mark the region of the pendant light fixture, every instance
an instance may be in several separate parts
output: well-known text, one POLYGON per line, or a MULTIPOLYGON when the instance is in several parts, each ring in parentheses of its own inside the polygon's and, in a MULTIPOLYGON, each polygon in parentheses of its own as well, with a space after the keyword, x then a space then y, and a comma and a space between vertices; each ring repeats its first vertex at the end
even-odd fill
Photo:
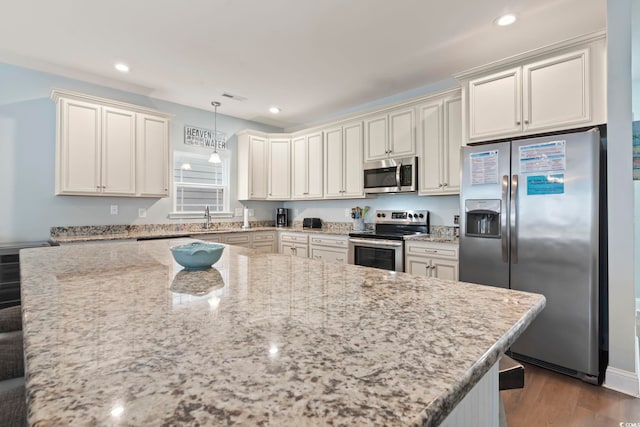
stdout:
POLYGON ((212 101, 211 104, 214 108, 214 138, 213 136, 214 144, 214 151, 211 155, 208 161, 211 163, 221 163, 221 158, 217 151, 217 108, 222 104, 216 101, 212 101))

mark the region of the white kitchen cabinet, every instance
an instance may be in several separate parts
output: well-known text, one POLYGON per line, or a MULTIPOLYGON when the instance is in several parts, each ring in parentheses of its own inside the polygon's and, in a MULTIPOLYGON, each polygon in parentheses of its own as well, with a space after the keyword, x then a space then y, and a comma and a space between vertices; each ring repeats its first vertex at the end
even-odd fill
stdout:
POLYGON ((290 232, 280 232, 279 241, 280 239, 279 252, 282 254, 292 255, 305 258, 308 258, 308 235, 304 233, 290 232))
POLYGON ((328 199, 333 198, 364 198, 362 159, 362 122, 357 122, 326 130, 324 134, 324 197, 328 199))
POLYGON ((163 113, 124 103, 71 92, 53 90, 51 96, 57 103, 56 182, 56 195, 122 196, 161 197, 168 196, 169 156, 169 117, 163 113), (154 123, 160 123, 159 129, 154 123))
POLYGON ((419 127, 418 132, 420 160, 419 177, 419 195, 435 195, 458 194, 460 186, 460 149, 462 142, 462 111, 460 91, 456 91, 438 97, 418 106, 419 127))
POLYGON ((322 132, 315 133, 298 137, 292 139, 292 180, 291 184, 292 190, 292 199, 321 199, 323 196, 323 137, 322 132))
POLYGON ((266 135, 258 132, 250 131, 238 132, 237 186, 238 200, 263 200, 267 198, 268 190, 268 140, 266 135))
POLYGON ((464 137, 469 143, 598 125, 606 122, 606 82, 605 37, 603 33, 595 36, 587 36, 559 45, 545 48, 462 73, 457 76, 462 81, 464 103, 463 120, 466 131, 464 137))
POLYGON ((309 246, 310 257, 317 260, 347 263, 348 255, 348 236, 328 235, 324 235, 311 234, 309 246))
POLYGON ((170 150, 169 143, 169 124, 168 119, 144 114, 138 114, 136 121, 137 133, 137 155, 139 160, 138 165, 140 166, 137 170, 137 182, 136 186, 140 195, 149 196, 165 197, 169 196, 169 154, 170 150))
POLYGON ((412 108, 404 108, 368 118, 364 122, 364 161, 366 162, 390 158, 405 157, 415 155, 415 110, 412 108))
POLYGON ((447 280, 458 280, 458 245, 453 243, 426 242, 424 241, 407 241, 405 244, 405 270, 407 273, 447 280))
POLYGON ((290 199, 291 195, 291 180, 290 173, 291 169, 290 152, 290 147, 291 141, 288 139, 269 139, 268 185, 269 189, 267 199, 274 200, 281 200, 290 199))

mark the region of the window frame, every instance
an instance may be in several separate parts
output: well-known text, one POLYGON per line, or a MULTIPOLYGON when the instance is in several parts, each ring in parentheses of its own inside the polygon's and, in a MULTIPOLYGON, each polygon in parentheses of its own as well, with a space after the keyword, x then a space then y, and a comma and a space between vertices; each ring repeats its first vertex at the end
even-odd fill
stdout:
MULTIPOLYGON (((173 192, 172 197, 172 210, 167 216, 172 219, 196 219, 204 218, 204 209, 200 211, 182 212, 177 210, 178 184, 175 179, 175 158, 177 152, 182 157, 203 159, 209 157, 211 153, 207 154, 198 152, 175 150, 172 152, 171 169, 171 184, 173 192)), ((210 218, 232 218, 234 213, 230 211, 230 195, 231 155, 229 150, 218 150, 223 165, 223 184, 212 186, 215 187, 223 188, 223 211, 210 212, 210 218)), ((199 186, 195 183, 194 187, 199 186)))

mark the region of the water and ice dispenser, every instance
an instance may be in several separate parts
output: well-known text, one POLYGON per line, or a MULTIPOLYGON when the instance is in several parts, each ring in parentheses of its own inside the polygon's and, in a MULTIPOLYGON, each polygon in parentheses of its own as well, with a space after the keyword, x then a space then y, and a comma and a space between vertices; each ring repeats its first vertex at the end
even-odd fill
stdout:
POLYGON ((480 199, 465 200, 465 235, 470 237, 491 238, 500 238, 501 222, 501 200, 480 199))

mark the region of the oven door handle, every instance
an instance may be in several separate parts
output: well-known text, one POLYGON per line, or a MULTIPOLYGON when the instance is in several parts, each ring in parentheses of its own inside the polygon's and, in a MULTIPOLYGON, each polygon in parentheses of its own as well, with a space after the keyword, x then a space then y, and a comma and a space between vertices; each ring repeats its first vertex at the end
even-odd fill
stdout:
POLYGON ((348 240, 355 245, 359 245, 373 247, 391 247, 395 248, 403 246, 403 241, 399 241, 378 239, 358 239, 352 238, 348 240))

